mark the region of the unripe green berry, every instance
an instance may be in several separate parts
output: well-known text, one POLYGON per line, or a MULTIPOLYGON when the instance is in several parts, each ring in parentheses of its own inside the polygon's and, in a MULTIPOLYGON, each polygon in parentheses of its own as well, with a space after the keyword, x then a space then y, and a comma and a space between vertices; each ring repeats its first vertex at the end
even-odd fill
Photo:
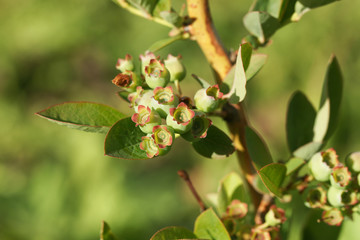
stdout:
POLYGON ((274 227, 286 221, 285 212, 283 209, 279 208, 274 205, 272 205, 269 210, 266 214, 265 217, 265 222, 268 226, 272 226, 274 227))
POLYGON ((324 211, 322 215, 322 220, 329 225, 334 226, 340 226, 344 218, 340 210, 336 208, 332 208, 332 209, 324 211))
POLYGON ((166 117, 169 113, 170 109, 175 107, 179 104, 179 100, 177 96, 173 93, 173 88, 169 86, 164 88, 160 87, 155 88, 153 92, 154 92, 154 95, 150 103, 151 107, 159 113, 162 118, 166 118, 166 117))
POLYGON ((311 172, 315 179, 319 181, 328 181, 330 177, 331 171, 332 173, 332 168, 336 166, 339 162, 337 158, 336 152, 332 149, 329 149, 323 152, 319 152, 313 155, 308 164, 311 172))
POLYGON ((157 145, 152 137, 148 136, 144 136, 143 138, 142 136, 142 141, 140 144, 140 149, 146 151, 146 154, 148 158, 152 158, 159 155, 159 149, 158 145, 157 145))
POLYGON ((146 55, 140 55, 141 67, 141 74, 144 75, 145 75, 145 70, 146 66, 148 66, 150 62, 151 59, 156 59, 156 55, 155 57, 154 53, 148 51, 144 54, 146 55))
POLYGON ((134 113, 131 117, 132 121, 136 123, 136 126, 140 126, 140 129, 145 133, 151 133, 153 132, 153 128, 158 125, 161 124, 161 118, 157 112, 153 110, 153 111, 148 107, 142 106, 144 105, 139 105, 138 109, 138 113, 134 113))
POLYGON ((136 106, 134 108, 135 112, 138 112, 138 106, 142 105, 146 107, 150 107, 151 100, 153 97, 153 91, 151 90, 144 90, 141 95, 136 106))
POLYGON ((184 139, 190 142, 195 142, 199 141, 207 136, 207 131, 212 124, 212 121, 208 118, 206 116, 203 112, 194 109, 195 115, 193 119, 193 123, 192 126, 190 130, 184 134, 181 135, 184 139))
POLYGON ((192 120, 195 114, 193 110, 189 109, 187 105, 185 103, 181 102, 177 107, 178 108, 171 108, 170 110, 170 114, 167 116, 166 121, 167 125, 171 126, 175 131, 176 133, 183 134, 190 130, 192 126, 192 120))
POLYGON ((357 198, 356 193, 349 190, 340 189, 335 187, 331 186, 328 191, 327 193, 328 201, 332 206, 337 207, 341 207, 345 205, 353 205, 353 204, 357 203, 357 198))
POLYGON ((346 161, 345 159, 346 166, 348 166, 350 171, 357 173, 359 173, 360 171, 360 152, 354 152, 347 156, 346 161))
POLYGON ((220 99, 221 99, 223 95, 220 91, 218 85, 214 85, 206 89, 201 89, 197 91, 194 97, 195 105, 197 109, 206 113, 212 112, 218 108, 219 106, 220 99))
POLYGON ((171 149, 171 146, 167 146, 163 148, 159 148, 159 152, 158 156, 163 156, 167 154, 171 149))
POLYGON ((330 187, 328 191, 328 200, 331 205, 335 207, 340 207, 344 205, 342 201, 342 195, 345 191, 341 189, 339 189, 335 187, 330 187))
POLYGON ((137 106, 138 106, 138 102, 139 102, 143 94, 145 93, 142 87, 140 86, 139 85, 136 89, 136 91, 129 94, 127 98, 130 103, 130 107, 133 108, 137 106))
POLYGON ((339 166, 334 167, 330 176, 330 181, 332 186, 339 188, 345 188, 350 182, 351 178, 351 174, 348 170, 348 168, 341 165, 337 165, 339 166))
POLYGON ((176 57, 175 57, 170 54, 169 54, 167 59, 165 60, 164 61, 165 66, 168 70, 170 74, 170 81, 173 82, 176 80, 180 81, 184 79, 186 74, 186 70, 183 64, 181 63, 180 58, 181 58, 180 56, 176 57))
POLYGON ((167 153, 168 151, 169 150, 164 148, 169 147, 172 145, 173 141, 175 138, 174 130, 170 127, 165 125, 159 125, 154 127, 152 133, 153 131, 152 137, 157 145, 158 145, 160 149, 164 149, 164 153, 167 153))
POLYGON ((169 83, 170 77, 168 70, 167 70, 161 62, 155 59, 151 59, 149 64, 145 68, 145 80, 149 87, 153 89, 157 87, 164 87, 169 83))
POLYGON ((315 187, 317 188, 310 189, 307 193, 307 195, 305 205, 310 208, 319 208, 323 207, 326 203, 327 200, 326 195, 326 191, 321 187, 315 187))
POLYGON ((121 59, 119 58, 116 65, 116 68, 122 72, 129 71, 133 71, 134 69, 134 65, 133 63, 132 56, 128 54, 125 57, 125 59, 121 59))
POLYGON ((234 200, 233 199, 229 206, 228 207, 227 205, 225 218, 230 218, 237 219, 245 217, 248 211, 248 205, 245 203, 244 203, 237 199, 234 200))

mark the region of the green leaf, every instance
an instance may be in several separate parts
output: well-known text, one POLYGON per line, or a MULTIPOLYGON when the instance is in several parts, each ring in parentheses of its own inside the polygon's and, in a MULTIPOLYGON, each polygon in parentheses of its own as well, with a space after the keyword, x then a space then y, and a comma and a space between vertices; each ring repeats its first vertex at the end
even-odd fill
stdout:
POLYGON ((261 138, 254 130, 249 127, 246 127, 245 132, 245 134, 246 142, 250 157, 254 164, 256 169, 259 170, 263 167, 269 164, 273 163, 273 161, 269 151, 265 143, 261 138))
POLYGON ((261 179, 270 192, 272 192, 275 196, 279 197, 283 196, 282 195, 280 187, 286 175, 286 167, 284 164, 276 163, 272 163, 270 164, 265 166, 258 171, 259 175, 260 175, 261 179))
POLYGON ((225 77, 223 82, 220 85, 220 91, 224 94, 228 94, 230 91, 230 87, 233 83, 235 76, 235 70, 236 66, 232 66, 232 67, 229 71, 225 77))
POLYGON ((318 112, 316 116, 315 122, 313 130, 314 132, 314 136, 313 140, 316 141, 322 141, 324 140, 329 126, 330 120, 330 101, 328 98, 323 105, 321 107, 318 112))
POLYGON ((327 141, 331 136, 334 133, 338 119, 342 95, 343 81, 341 72, 340 67, 337 60, 335 56, 332 56, 329 63, 325 79, 323 86, 322 97, 321 95, 320 105, 318 113, 316 117, 314 128, 314 136, 313 140, 317 142, 323 141, 327 141))
POLYGON ((309 160, 314 154, 320 150, 323 144, 322 142, 310 142, 300 147, 293 152, 293 155, 296 157, 301 158, 305 160, 309 160))
POLYGON ((210 87, 212 85, 210 84, 205 80, 201 78, 194 74, 190 75, 199 83, 202 88, 206 88, 206 89, 210 87))
POLYGON ((126 0, 127 2, 141 11, 145 14, 151 15, 152 16, 155 8, 159 1, 160 0, 126 0))
POLYGON ((251 57, 251 59, 248 67, 246 71, 246 77, 247 81, 251 80, 261 69, 264 65, 266 61, 268 56, 265 54, 253 54, 251 57))
POLYGON ((201 155, 208 158, 216 158, 227 157, 232 154, 235 150, 235 149, 232 144, 232 140, 221 130, 215 126, 213 125, 211 126, 210 126, 207 132, 207 136, 199 141, 197 142, 193 142, 192 144, 195 150, 201 155))
POLYGON ((214 212, 211 208, 201 213, 195 221, 194 232, 198 238, 204 239, 215 240, 231 240, 230 236, 225 227, 221 221, 214 212))
MULTIPOLYGON (((251 80, 261 69, 265 63, 267 59, 267 55, 265 54, 253 54, 250 59, 249 65, 248 66, 245 72, 245 74, 247 81, 251 80)), ((235 76, 235 70, 236 66, 233 66, 228 73, 220 86, 220 89, 223 94, 228 94, 230 90, 230 86, 233 84, 235 76)))
POLYGON ((248 67, 250 62, 252 50, 251 44, 249 43, 245 43, 240 45, 235 66, 234 80, 230 91, 230 92, 225 96, 229 98, 229 102, 235 104, 244 100, 246 93, 246 81, 247 83, 245 71, 248 67))
POLYGON ((265 44, 267 43, 263 44, 265 43, 260 43, 257 37, 253 35, 249 34, 245 36, 242 40, 242 42, 248 42, 252 45, 253 49, 257 49, 261 46, 267 45, 265 44))
POLYGON ((166 21, 179 28, 180 27, 182 26, 183 22, 183 18, 179 16, 179 14, 173 11, 162 11, 161 13, 160 11, 160 16, 166 21))
POLYGON ((242 180, 237 173, 233 172, 229 174, 221 181, 219 190, 218 199, 218 208, 220 212, 226 212, 226 208, 230 204, 232 200, 237 199, 243 202, 246 202, 246 194, 242 180))
POLYGON ((116 239, 109 226, 104 220, 102 223, 102 224, 100 232, 100 240, 116 240, 116 239))
POLYGON ((141 131, 139 127, 136 127, 134 122, 128 117, 120 120, 112 126, 107 135, 105 141, 105 155, 118 158, 135 160, 133 159, 147 159, 146 152, 140 149, 141 138, 146 135, 146 134, 141 131))
POLYGON ((147 51, 154 52, 156 52, 165 47, 169 45, 178 40, 182 39, 182 36, 180 35, 175 36, 157 41, 149 47, 147 51))
POLYGON ((256 11, 267 12, 275 18, 278 18, 279 16, 281 4, 282 1, 280 0, 257 0, 254 4, 250 10, 251 11, 256 11))
POLYGON ((166 11, 171 11, 171 0, 158 0, 153 12, 153 14, 154 16, 159 17, 161 16, 161 12, 166 11))
POLYGON ((36 113, 39 116, 56 123, 62 125, 72 128, 80 130, 89 132, 93 132, 106 133, 115 122, 127 116, 119 112, 115 109, 106 105, 96 103, 88 102, 66 102, 61 104, 55 105, 36 113))
POLYGON ((293 157, 295 158, 288 159, 290 160, 285 164, 286 166, 287 171, 286 172, 286 176, 290 175, 291 174, 297 170, 306 163, 305 162, 302 158, 293 157))
POLYGON ((290 212, 289 225, 290 225, 289 230, 285 232, 286 234, 286 238, 284 235, 284 239, 295 240, 311 239, 304 236, 306 231, 305 228, 306 224, 309 220, 309 214, 314 211, 313 210, 306 207, 305 206, 304 201, 300 194, 298 192, 294 192, 292 196, 292 201, 288 204, 292 205, 288 207, 288 211, 292 211, 290 212))
POLYGON ((249 65, 252 55, 252 48, 250 43, 244 43, 240 45, 238 54, 239 53, 241 52, 241 58, 240 60, 238 55, 236 63, 235 74, 236 74, 240 71, 238 67, 237 66, 239 60, 239 63, 243 70, 246 71, 249 65))
POLYGON ((305 6, 299 2, 297 1, 294 8, 294 12, 292 16, 291 17, 291 21, 295 21, 295 22, 300 20, 303 15, 309 11, 310 11, 310 8, 309 8, 305 6))
POLYGON ((119 97, 127 102, 130 102, 128 98, 128 97, 130 93, 131 92, 124 91, 121 91, 117 92, 117 93, 119 97))
POLYGON ((298 0, 257 0, 253 7, 250 11, 256 11, 265 12, 269 13, 272 17, 276 18, 283 25, 285 25, 289 21, 295 10, 295 5, 297 1, 298 0))
POLYGON ((267 12, 263 12, 253 11, 255 12, 250 12, 245 15, 243 20, 245 28, 253 35, 257 38, 260 43, 263 44, 268 41, 269 37, 273 35, 280 26, 280 25, 279 21, 268 13, 267 12))
POLYGON ((336 1, 340 1, 338 0, 297 0, 305 6, 309 8, 314 8, 329 4, 336 1))
POLYGON ((291 22, 291 19, 295 11, 295 6, 297 2, 297 0, 283 0, 282 3, 280 11, 279 18, 278 19, 282 27, 286 25, 287 23, 291 22))
POLYGON ((303 93, 297 90, 292 96, 288 106, 286 126, 287 140, 290 151, 292 152, 304 145, 312 141, 314 135, 313 130, 316 115, 316 111, 310 102, 303 93))
POLYGON ((185 228, 181 227, 167 227, 160 230, 153 235, 150 240, 165 240, 186 239, 195 239, 197 238, 195 234, 189 230, 185 228))
POLYGON ((280 20, 280 22, 284 15, 290 2, 292 1, 297 2, 294 0, 257 0, 253 6, 250 11, 254 11, 267 12, 272 16, 280 20))
POLYGON ((266 186, 264 184, 259 174, 256 174, 254 180, 253 184, 254 184, 255 189, 259 192, 263 194, 268 194, 270 193, 266 186))

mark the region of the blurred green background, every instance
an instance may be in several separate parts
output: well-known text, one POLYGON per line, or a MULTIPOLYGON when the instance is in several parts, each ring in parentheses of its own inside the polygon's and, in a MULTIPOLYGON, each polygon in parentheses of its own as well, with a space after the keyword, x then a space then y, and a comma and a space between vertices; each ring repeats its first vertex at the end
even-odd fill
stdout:
MULTIPOLYGON (((0 219, 0 240, 47 239, 98 239, 101 220, 107 220, 119 239, 147 239, 160 228, 172 225, 181 225, 191 228, 199 209, 185 185, 175 173, 180 169, 188 170, 201 195, 216 191, 218 182, 225 174, 232 170, 238 171, 235 157, 218 160, 202 159, 185 141, 177 140, 172 152, 168 156, 145 161, 128 161, 106 157, 103 153, 103 135, 81 132, 55 125, 33 114, 58 102, 83 100, 104 103, 130 114, 128 107, 115 94, 117 89, 109 82, 116 74, 115 64, 118 57, 124 57, 127 52, 136 57, 145 51, 154 41, 167 37, 168 29, 130 14, 109 0, 98 1, 70 0, 57 1, 53 0, 0 0, 0 219)), ((331 54, 335 52, 342 67, 345 83, 343 104, 338 130, 329 145, 337 150, 342 160, 348 152, 360 150, 360 113, 358 104, 360 100, 360 51, 359 16, 360 1, 341 1, 307 13, 299 22, 287 26, 275 34, 272 45, 258 51, 269 54, 268 62, 258 76, 249 83, 246 104, 251 124, 263 135, 276 159, 286 159, 289 155, 285 141, 285 119, 287 102, 293 91, 299 89, 305 92, 317 107, 327 63, 331 54)), ((211 1, 211 6, 216 28, 225 45, 235 50, 246 32, 242 24, 242 18, 251 5, 251 0, 235 1, 211 1)), ((211 71, 196 43, 182 40, 158 52, 163 58, 169 53, 182 55, 188 71, 212 81, 211 71)), ((198 87, 188 74, 182 90, 191 97, 198 87)), ((179 0, 174 3, 179 6, 184 2, 179 0)))

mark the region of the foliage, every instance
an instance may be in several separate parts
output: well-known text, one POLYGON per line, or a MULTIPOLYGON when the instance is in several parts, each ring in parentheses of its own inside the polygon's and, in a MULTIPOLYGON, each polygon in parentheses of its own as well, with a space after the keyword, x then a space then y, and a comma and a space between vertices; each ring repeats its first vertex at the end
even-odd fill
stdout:
MULTIPOLYGON (((333 101, 331 96, 330 98, 329 90, 324 90, 325 94, 322 95, 325 97, 321 98, 326 100, 321 100, 321 107, 319 111, 318 116, 316 116, 316 122, 315 120, 311 120, 304 126, 301 125, 300 127, 304 127, 305 130, 312 126, 310 125, 317 126, 313 128, 315 129, 319 129, 319 132, 317 136, 316 141, 315 140, 312 142, 313 139, 307 135, 299 142, 295 141, 295 139, 294 135, 303 133, 302 132, 302 131, 295 132, 297 131, 297 127, 290 128, 292 124, 298 125, 302 123, 300 122, 302 121, 297 122, 293 119, 294 120, 289 120, 287 124, 288 125, 290 130, 288 131, 294 131, 288 135, 289 143, 288 144, 290 149, 293 154, 293 155, 298 157, 303 158, 302 161, 299 161, 301 166, 304 160, 310 160, 316 151, 317 153, 320 149, 324 149, 325 142, 323 141, 328 141, 329 137, 333 131, 334 122, 336 122, 336 118, 338 115, 337 113, 334 119, 334 113, 336 113, 338 108, 338 104, 339 94, 335 92, 336 96, 333 101), (325 129, 324 126, 324 122, 327 122, 325 129), (320 126, 324 127, 322 129, 317 127, 319 127, 320 126), (333 106, 331 106, 331 102, 333 102, 333 106), (326 101, 330 103, 327 105, 326 101), (290 122, 295 122, 296 123, 292 123, 290 122), (328 101, 325 99, 329 99, 328 101), (309 146, 311 147, 306 147, 309 146)), ((268 177, 269 180, 270 178, 270 183, 266 183, 267 181, 264 182, 265 185, 269 187, 268 185, 272 185, 276 186, 277 190, 272 190, 273 193, 280 196, 277 191, 283 191, 285 190, 280 188, 281 184, 284 180, 284 184, 289 184, 286 186, 290 186, 288 179, 284 179, 282 174, 278 174, 280 180, 276 180, 276 184, 273 184, 273 179, 268 177)), ((257 169, 259 173, 261 177, 262 170, 265 175, 262 176, 266 176, 272 171, 264 171, 264 169, 267 169, 265 164, 265 166, 260 166, 265 168, 261 168, 257 169)), ((107 126, 113 125, 108 123, 113 123, 117 120, 123 121, 120 119, 122 119, 124 115, 123 114, 119 114, 118 119, 110 119, 107 124, 109 124, 107 126)), ((150 15, 154 13, 155 11, 152 7, 146 6, 147 7, 143 7, 147 13, 151 13, 150 15)), ((297 165, 296 164, 295 169, 296 170, 290 171, 286 171, 286 173, 290 172, 291 173, 297 174, 298 167, 296 167, 297 165)), ((208 154, 210 156, 214 155, 208 152, 208 150, 204 150, 204 155, 208 154)), ((122 135, 128 137, 135 136, 138 134, 132 135, 134 134, 126 134, 122 135)), ((208 133, 208 138, 210 135, 210 129, 215 129, 214 125, 213 127, 209 128, 208 133)), ((195 142, 191 144, 195 147, 200 142, 195 142)), ((119 149, 123 149, 120 147, 115 146, 115 152, 119 149)), ((249 69, 251 65, 251 60, 255 55, 255 54, 251 57, 250 62, 250 66, 247 68, 249 69)), ((332 89, 340 90, 341 92, 341 88, 336 87, 332 89)), ((295 178, 296 174, 291 176, 285 176, 290 178, 291 177, 295 178)), ((132 7, 133 6, 137 7, 139 5, 132 3, 132 7)), ((283 164, 279 163, 275 164, 279 164, 275 166, 283 166, 283 164)), ((203 146, 208 146, 208 144, 204 142, 203 146)), ((93 126, 103 126, 102 124, 96 125, 96 124, 93 126)), ((316 114, 316 113, 315 109, 314 111, 309 111, 311 112, 316 114)), ((101 132, 107 132, 106 128, 101 132)), ((156 14, 157 18, 161 17, 161 15, 157 15, 156 14)), ((107 136, 106 141, 109 141, 110 137, 109 139, 107 136)), ((110 142, 115 142, 117 141, 110 140, 110 142)), ((175 21, 166 21, 170 23, 175 21)), ((71 124, 70 121, 65 123, 70 124, 71 124)), ((276 173, 280 173, 280 171, 276 171, 275 170, 276 173)), ((230 79, 230 87, 232 83, 230 79)), ((132 154, 128 154, 128 156, 132 156, 132 154)), ((264 181, 264 177, 260 178, 264 181)), ((247 71, 246 73, 246 77, 248 75, 247 71)), ((325 183, 329 185, 330 182, 325 183)), ((207 138, 202 139, 205 141, 207 138)), ((243 62, 243 68, 245 69, 243 62)), ((174 148, 173 151, 177 151, 174 148)), ((285 166, 288 166, 287 162, 285 166)), ((190 23, 184 23, 186 24, 184 25, 188 24, 190 23)), ((131 150, 130 152, 135 152, 131 150)), ((282 173, 284 171, 282 170, 281 170, 282 173)), ((139 128, 135 129, 139 130, 139 128)), ((279 167, 281 168, 283 169, 283 167, 279 167)), ((227 204, 229 205, 231 202, 227 204)), ((179 24, 175 24, 178 25, 179 27, 179 24)), ((324 89, 327 88, 326 86, 324 89)), ((311 104, 307 104, 310 105, 311 107, 311 104)), ((310 132, 309 130, 307 133, 310 132)), ((304 171, 303 169, 300 170, 304 171)), ((185 35, 187 34, 182 34, 185 35)), ((180 39, 183 37, 179 38, 180 39)), ((221 85, 220 88, 221 90, 221 85)), ((290 110, 290 105, 289 108, 290 110)), ((68 114, 71 115, 73 114, 68 114)), ((96 118, 98 117, 97 115, 96 118)), ((128 121, 129 123, 129 118, 128 121)), ((120 130, 122 129, 121 127, 120 130)), ((214 148, 209 148, 212 149, 214 148)), ((256 152, 256 147, 255 150, 256 152)))

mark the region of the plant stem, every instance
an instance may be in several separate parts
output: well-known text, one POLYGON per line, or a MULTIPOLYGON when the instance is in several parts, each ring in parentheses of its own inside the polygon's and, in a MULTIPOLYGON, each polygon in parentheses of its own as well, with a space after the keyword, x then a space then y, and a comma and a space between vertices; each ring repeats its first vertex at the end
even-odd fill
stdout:
POLYGON ((181 98, 183 95, 182 94, 182 90, 181 89, 179 80, 176 79, 174 82, 174 84, 181 98))
POLYGON ((273 204, 273 199, 270 195, 266 194, 264 195, 263 196, 262 201, 257 209, 255 217, 255 223, 259 225, 262 224, 263 224, 263 220, 270 207, 271 204, 273 204))
POLYGON ((197 201, 202 211, 205 211, 206 209, 206 207, 204 203, 195 189, 189 177, 188 173, 184 170, 179 170, 178 173, 179 176, 185 181, 193 195, 197 201))
MULTIPOLYGON (((189 17, 196 20, 190 25, 190 32, 195 39, 202 50, 215 73, 219 85, 222 82, 231 68, 232 66, 228 55, 215 31, 210 13, 208 0, 187 0, 188 13, 189 17)), ((233 105, 227 103, 224 107, 223 110, 227 112, 227 116, 223 119, 226 121, 231 134, 234 145, 237 151, 238 160, 243 173, 248 183, 248 189, 251 195, 255 209, 258 207, 263 196, 257 192, 252 185, 256 174, 247 150, 245 140, 245 128, 247 125, 246 115, 241 103, 233 105)))
POLYGON ((212 67, 215 71, 218 76, 221 80, 225 78, 232 66, 229 58, 227 53, 222 45, 213 25, 210 13, 209 8, 208 0, 187 0, 188 14, 190 18, 195 20, 191 25, 190 32, 195 38, 206 57, 212 67))

